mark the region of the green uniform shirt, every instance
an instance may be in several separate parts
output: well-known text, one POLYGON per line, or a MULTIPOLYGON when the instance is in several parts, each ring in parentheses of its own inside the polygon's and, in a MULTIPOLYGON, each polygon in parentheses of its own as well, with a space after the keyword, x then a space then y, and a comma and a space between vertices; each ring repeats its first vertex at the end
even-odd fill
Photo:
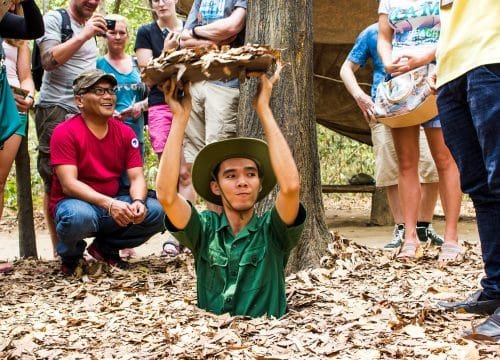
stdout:
POLYGON ((264 213, 261 218, 254 214, 248 225, 241 230, 237 236, 233 235, 225 214, 219 215, 211 211, 198 212, 192 205, 191 217, 184 231, 176 230, 165 216, 165 227, 185 246, 191 249, 194 256, 197 276, 197 289, 198 307, 217 314, 245 315, 256 317, 266 314, 270 316, 281 317, 286 311, 285 281, 284 270, 291 250, 297 243, 303 230, 307 213, 301 204, 295 224, 289 227, 281 220, 275 208, 264 213))

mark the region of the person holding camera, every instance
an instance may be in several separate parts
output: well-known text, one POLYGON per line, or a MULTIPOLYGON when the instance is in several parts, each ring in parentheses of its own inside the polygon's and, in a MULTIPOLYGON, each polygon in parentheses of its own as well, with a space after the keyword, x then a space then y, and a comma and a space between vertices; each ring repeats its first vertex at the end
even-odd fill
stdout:
POLYGON ((40 50, 42 65, 45 71, 43 77, 38 100, 35 109, 35 121, 38 140, 38 156, 37 167, 44 184, 45 190, 43 208, 49 232, 54 248, 57 244, 57 238, 53 221, 48 208, 52 177, 52 168, 50 164, 50 139, 53 131, 56 126, 70 116, 79 112, 73 97, 72 84, 74 79, 84 71, 95 68, 98 50, 94 37, 107 31, 106 21, 102 15, 94 12, 99 5, 100 0, 70 0, 68 9, 64 9, 69 16, 71 28, 71 37, 64 42, 62 36, 67 34, 62 30, 63 14, 59 11, 49 11, 44 15, 45 31, 44 35, 36 40, 40 50))
POLYGON ((116 14, 106 15, 106 19, 109 23, 106 35, 107 53, 103 56, 97 59, 96 68, 102 70, 106 73, 113 74, 118 81, 116 96, 117 96, 116 111, 115 115, 121 119, 126 124, 133 129, 139 142, 142 158, 144 155, 144 118, 143 110, 147 108, 146 85, 141 81, 140 72, 136 61, 129 55, 125 51, 129 37, 128 21, 125 17, 116 14))
POLYGON ((61 271, 67 275, 72 275, 82 259, 86 245, 85 238, 96 237, 86 251, 95 259, 123 269, 128 267, 128 263, 120 258, 119 250, 137 247, 145 242, 153 235, 164 229, 163 221, 164 213, 159 203, 155 198, 148 196, 137 136, 129 127, 113 116, 115 110, 117 81, 113 75, 96 69, 83 72, 73 83, 74 98, 77 106, 81 113, 74 116, 57 126, 51 139, 51 160, 54 170, 49 208, 55 222, 58 239, 57 251, 62 261, 61 271), (120 193, 120 178, 125 171, 131 184, 126 195, 120 193))

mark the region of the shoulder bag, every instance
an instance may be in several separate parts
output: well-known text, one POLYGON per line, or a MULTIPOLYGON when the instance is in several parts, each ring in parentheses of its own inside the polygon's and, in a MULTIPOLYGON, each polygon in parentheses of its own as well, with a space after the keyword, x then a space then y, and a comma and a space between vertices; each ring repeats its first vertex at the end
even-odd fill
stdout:
POLYGON ((374 104, 374 116, 378 122, 383 123, 393 128, 412 126, 427 122, 438 115, 438 111, 436 101, 436 95, 433 94, 428 83, 429 74, 434 71, 434 64, 427 64, 403 74, 389 79, 380 83, 377 89, 374 104))

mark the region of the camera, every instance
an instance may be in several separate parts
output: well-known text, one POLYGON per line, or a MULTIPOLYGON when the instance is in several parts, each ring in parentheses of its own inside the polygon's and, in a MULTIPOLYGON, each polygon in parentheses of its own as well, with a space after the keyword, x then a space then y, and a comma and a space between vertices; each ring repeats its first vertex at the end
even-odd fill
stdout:
POLYGON ((115 29, 116 21, 117 20, 110 19, 106 19, 105 17, 106 25, 107 29, 109 30, 113 30, 115 29))
MULTIPOLYGON (((115 30, 116 20, 110 19, 105 18, 106 26, 107 30, 115 30)), ((96 35, 104 38, 107 37, 106 33, 101 33, 103 34, 96 34, 96 35)))

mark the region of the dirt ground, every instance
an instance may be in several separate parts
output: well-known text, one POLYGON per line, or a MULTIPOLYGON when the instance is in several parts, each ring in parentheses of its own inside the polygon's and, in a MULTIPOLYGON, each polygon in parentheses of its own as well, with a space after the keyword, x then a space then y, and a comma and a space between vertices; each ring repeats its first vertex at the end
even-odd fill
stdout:
MULTIPOLYGON (((328 224, 335 235, 325 251, 320 267, 290 275, 286 278, 288 311, 281 319, 257 318, 211 314, 196 307, 196 278, 192 256, 183 254, 175 258, 163 258, 147 255, 160 253, 163 236, 156 236, 137 250, 138 256, 127 271, 109 268, 105 263, 89 262, 71 278, 61 276, 57 261, 26 259, 13 261, 15 272, 0 275, 0 359, 325 359, 423 359, 430 360, 498 359, 499 345, 474 333, 463 339, 463 330, 471 330, 484 318, 471 314, 445 311, 437 305, 438 301, 462 298, 478 288, 483 272, 474 220, 468 216, 460 222, 460 236, 467 249, 467 256, 458 267, 437 268, 435 258, 439 249, 427 248, 424 258, 415 263, 396 262, 391 253, 379 249, 390 237, 393 227, 368 227, 370 200, 365 197, 343 197, 324 201, 328 224)), ((0 256, 14 259, 18 254, 15 218, 11 213, 1 225, 0 256)), ((45 259, 53 259, 52 250, 41 216, 37 213, 38 254, 45 259)), ((444 226, 439 207, 434 225, 439 232, 444 226)), ((472 216, 469 205, 464 204, 463 215, 472 216)))
MULTIPOLYGON (((368 195, 360 195, 324 196, 326 221, 330 230, 358 243, 369 247, 380 248, 391 239, 393 226, 368 226, 370 214, 371 201, 368 195)), ((19 257, 18 232, 15 213, 7 211, 4 218, 0 223, 0 260, 12 260, 19 257)), ((460 239, 472 242, 478 241, 478 237, 472 204, 468 201, 464 201, 461 212, 462 216, 459 225, 460 239)), ((38 255, 40 259, 49 260, 54 259, 52 248, 48 232, 45 227, 42 214, 38 212, 35 216, 38 255)), ((162 244, 166 236, 158 234, 153 237, 145 244, 136 249, 138 257, 160 254, 162 244)), ((438 233, 442 234, 444 229, 444 219, 442 209, 438 201, 435 218, 433 224, 438 233)))

